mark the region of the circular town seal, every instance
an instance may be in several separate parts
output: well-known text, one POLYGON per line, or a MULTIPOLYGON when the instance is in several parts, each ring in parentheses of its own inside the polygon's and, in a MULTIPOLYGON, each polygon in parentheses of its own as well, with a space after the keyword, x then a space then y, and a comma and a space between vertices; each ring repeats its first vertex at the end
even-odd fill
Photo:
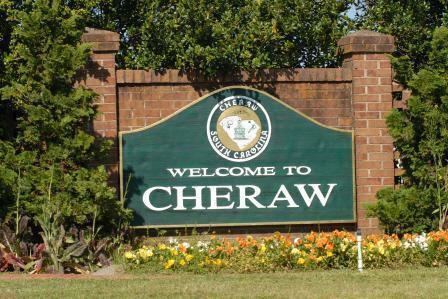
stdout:
POLYGON ((251 98, 244 96, 229 96, 215 105, 209 115, 207 123, 207 135, 211 146, 217 154, 230 161, 237 162, 243 162, 251 160, 257 157, 264 151, 268 144, 271 136, 271 125, 269 116, 264 107, 258 102, 251 98))

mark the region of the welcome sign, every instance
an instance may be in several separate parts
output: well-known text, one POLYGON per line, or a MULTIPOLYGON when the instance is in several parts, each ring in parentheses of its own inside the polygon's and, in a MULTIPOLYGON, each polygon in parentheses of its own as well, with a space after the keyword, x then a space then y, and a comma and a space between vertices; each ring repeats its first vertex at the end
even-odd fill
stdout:
POLYGON ((132 225, 136 227, 183 227, 318 223, 342 223, 355 222, 353 146, 353 133, 349 131, 327 127, 298 112, 267 93, 246 87, 230 87, 213 92, 198 100, 171 116, 151 126, 120 134, 121 170, 121 190, 125 206, 134 212, 132 225))

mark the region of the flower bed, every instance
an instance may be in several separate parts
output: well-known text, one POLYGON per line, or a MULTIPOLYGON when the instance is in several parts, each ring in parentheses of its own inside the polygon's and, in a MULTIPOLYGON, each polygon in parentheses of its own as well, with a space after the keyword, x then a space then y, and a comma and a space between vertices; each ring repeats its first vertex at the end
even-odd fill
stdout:
MULTIPOLYGON (((341 231, 336 231, 329 233, 317 233, 313 232, 301 238, 292 239, 291 236, 277 233, 269 237, 258 239, 249 236, 232 240, 211 236, 207 241, 199 240, 191 243, 178 241, 174 239, 165 243, 152 243, 148 240, 134 250, 128 250, 123 253, 125 264, 132 268, 148 269, 153 271, 166 270, 201 272, 214 272, 224 270, 239 272, 264 272, 295 269, 333 269, 350 268, 355 269, 357 265, 357 245, 355 237, 352 233, 341 231)), ((400 238, 395 235, 369 235, 362 240, 362 252, 364 268, 378 268, 387 267, 394 268, 409 265, 438 266, 448 265, 448 231, 440 231, 419 235, 413 235, 407 234, 400 238)))

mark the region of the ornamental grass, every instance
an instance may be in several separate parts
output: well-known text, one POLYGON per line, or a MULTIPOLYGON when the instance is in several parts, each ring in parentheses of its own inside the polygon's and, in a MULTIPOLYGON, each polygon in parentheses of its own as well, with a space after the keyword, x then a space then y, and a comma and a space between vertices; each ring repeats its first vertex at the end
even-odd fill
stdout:
MULTIPOLYGON (((125 265, 131 269, 139 269, 145 271, 166 271, 211 272, 225 271, 246 273, 251 272, 267 272, 291 270, 330 269, 357 269, 357 242, 353 233, 337 230, 330 233, 320 233, 312 232, 302 237, 293 238, 289 235, 283 235, 277 232, 271 236, 257 239, 250 236, 243 238, 229 239, 212 236, 196 241, 184 242, 173 239, 166 242, 155 243, 149 239, 142 242, 140 246, 132 250, 125 250, 122 254, 125 265)), ((432 232, 428 234, 406 234, 400 238, 396 235, 369 235, 362 239, 362 252, 364 268, 368 269, 377 268, 395 268, 419 265, 433 267, 448 265, 448 230, 432 232)))

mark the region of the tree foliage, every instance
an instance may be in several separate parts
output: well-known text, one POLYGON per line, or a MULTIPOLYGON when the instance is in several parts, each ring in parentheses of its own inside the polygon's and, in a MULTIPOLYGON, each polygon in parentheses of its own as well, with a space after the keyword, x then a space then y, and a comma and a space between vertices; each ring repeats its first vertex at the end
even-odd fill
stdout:
MULTIPOLYGON (((2 203, 10 202, 19 195, 20 212, 32 216, 37 216, 50 206, 52 211, 60 211, 66 222, 84 225, 97 221, 107 224, 114 224, 124 213, 119 203, 116 199, 114 189, 107 186, 108 175, 103 167, 92 167, 93 163, 97 162, 110 149, 110 142, 98 139, 89 131, 89 126, 96 114, 94 102, 96 96, 93 92, 80 87, 74 88, 76 74, 86 63, 91 52, 89 46, 80 42, 80 37, 84 30, 85 25, 82 11, 69 8, 58 0, 37 0, 27 2, 28 7, 9 11, 9 21, 13 23, 9 51, 5 60, 5 84, 1 90, 2 101, 9 104, 16 119, 13 135, 0 141, 0 155, 2 159, 0 181, 3 190, 0 194, 2 203), (21 184, 17 185, 19 179, 21 184)), ((8 208, 5 215, 11 215, 16 209, 15 205, 2 204, 2 208, 8 208)))
POLYGON ((365 0, 359 1, 358 10, 363 13, 359 19, 360 23, 360 27, 383 33, 390 34, 396 37, 397 54, 400 56, 408 56, 414 70, 424 66, 428 60, 428 54, 431 48, 431 42, 432 34, 435 28, 444 25, 448 25, 447 10, 448 12, 448 1, 444 0, 365 0))
POLYGON ((279 0, 275 1, 253 0, 224 1, 220 0, 203 1, 172 0, 168 1, 130 0, 63 0, 62 4, 83 14, 86 26, 110 30, 120 33, 121 39, 121 48, 117 58, 120 68, 151 68, 161 71, 168 68, 175 68, 185 71, 195 70, 209 75, 222 71, 247 70, 253 71, 262 68, 272 68, 334 66, 341 62, 335 54, 337 40, 353 29, 354 22, 345 14, 355 0, 324 0, 320 1, 300 0, 279 0))
MULTIPOLYGON (((408 66, 404 68, 409 73, 403 78, 410 78, 406 83, 413 94, 407 102, 407 110, 395 110, 388 116, 387 121, 389 131, 399 152, 405 172, 405 188, 416 188, 420 193, 420 200, 430 203, 437 220, 437 226, 441 229, 447 221, 448 209, 448 27, 440 27, 435 30, 430 45, 430 50, 427 54, 429 62, 414 74, 408 66)), ((383 205, 382 200, 392 200, 384 196, 380 197, 379 205, 383 205)), ((399 190, 396 194, 401 194, 408 191, 399 190)), ((417 208, 412 213, 421 213, 417 208)), ((389 194, 393 197, 400 195, 389 194)))
POLYGON ((263 68, 312 67, 319 66, 334 66, 338 62, 335 57, 337 40, 350 30, 351 20, 344 14, 353 0, 331 0, 315 1, 293 0, 274 1, 250 0, 228 1, 217 0, 207 1, 192 1, 182 0, 160 1, 150 1, 145 9, 142 27, 129 28, 128 37, 131 43, 124 59, 127 66, 137 68, 150 68, 158 70, 173 68, 185 71, 198 70, 208 74, 214 74, 220 71, 247 70, 255 70, 263 68))

